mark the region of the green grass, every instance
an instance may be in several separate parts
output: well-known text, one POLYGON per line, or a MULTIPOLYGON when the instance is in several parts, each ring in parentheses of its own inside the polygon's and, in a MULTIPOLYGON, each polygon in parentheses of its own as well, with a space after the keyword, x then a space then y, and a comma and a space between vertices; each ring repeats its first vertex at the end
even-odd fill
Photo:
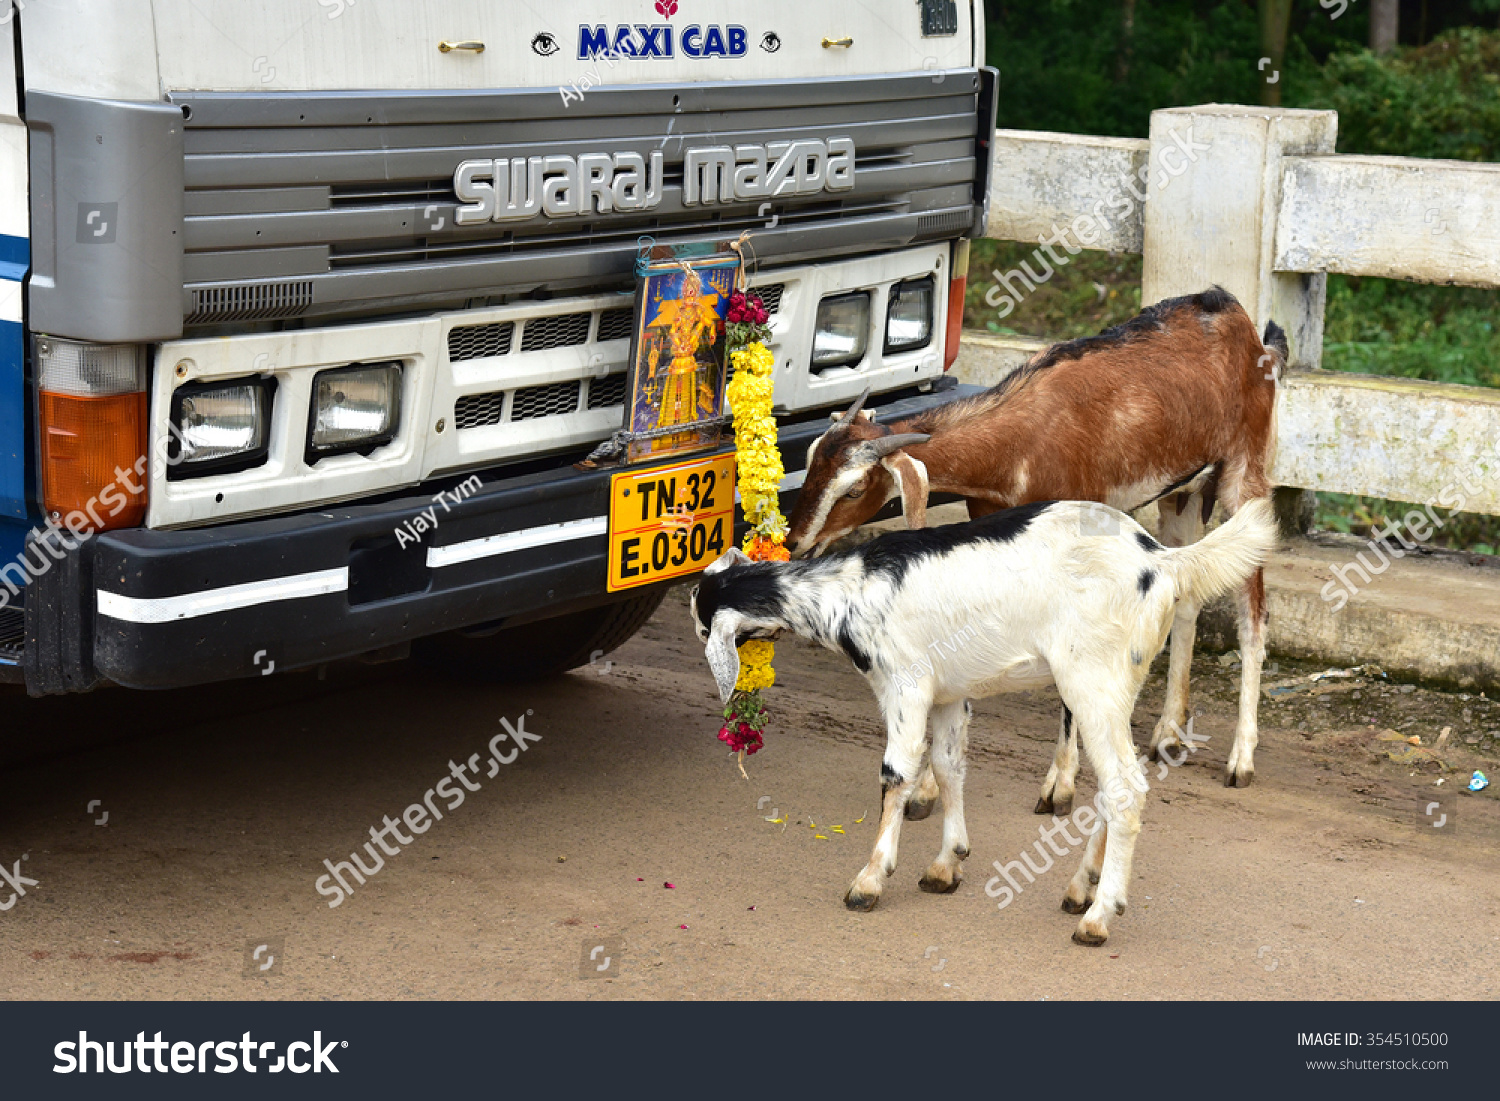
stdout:
MULTIPOLYGON (((996 287, 995 270, 1006 274, 1025 260, 1032 271, 1045 270, 1031 256, 1036 247, 1020 243, 984 239, 973 242, 965 307, 965 326, 1001 335, 1020 335, 1055 341, 1090 335, 1125 321, 1139 312, 1141 300, 1141 256, 1085 251, 1070 257, 1067 265, 1056 269, 1052 278, 1022 299, 1015 309, 1002 319, 985 298, 996 287)), ((1059 255, 1068 255, 1060 246, 1055 247, 1059 255)))
POLYGON ((1326 311, 1323 366, 1329 369, 1500 388, 1500 291, 1413 284, 1394 280, 1330 276, 1326 311))

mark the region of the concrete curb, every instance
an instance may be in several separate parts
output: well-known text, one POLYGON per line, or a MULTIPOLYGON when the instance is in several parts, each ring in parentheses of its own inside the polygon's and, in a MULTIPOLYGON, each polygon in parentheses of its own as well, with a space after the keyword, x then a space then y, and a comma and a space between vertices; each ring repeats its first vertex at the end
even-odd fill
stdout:
MULTIPOLYGON (((1394 677, 1493 692, 1500 687, 1500 567, 1482 556, 1451 552, 1409 553, 1361 583, 1358 568, 1348 569, 1360 553, 1365 564, 1378 565, 1382 559, 1365 540, 1341 536, 1323 535, 1286 542, 1266 570, 1269 613, 1268 649, 1276 654, 1344 667, 1371 662, 1379 665, 1394 677), (1358 591, 1339 608, 1338 593, 1348 591, 1335 579, 1334 566, 1356 583, 1358 591)), ((1199 638, 1205 650, 1234 648, 1237 644, 1232 604, 1221 600, 1200 616, 1199 638)))

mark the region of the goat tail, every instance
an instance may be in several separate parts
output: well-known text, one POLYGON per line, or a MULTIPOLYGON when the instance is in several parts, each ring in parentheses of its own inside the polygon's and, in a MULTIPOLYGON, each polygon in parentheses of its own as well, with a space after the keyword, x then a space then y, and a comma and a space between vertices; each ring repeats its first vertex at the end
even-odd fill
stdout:
POLYGON ((1168 551, 1167 567, 1173 578, 1178 597, 1201 605, 1242 585, 1266 562, 1276 545, 1277 531, 1270 498, 1254 498, 1247 502, 1226 522, 1194 544, 1168 551))
POLYGON ((1279 366, 1284 368, 1289 358, 1289 345, 1286 333, 1275 321, 1268 321, 1264 331, 1262 342, 1267 351, 1275 353, 1279 360, 1279 366))

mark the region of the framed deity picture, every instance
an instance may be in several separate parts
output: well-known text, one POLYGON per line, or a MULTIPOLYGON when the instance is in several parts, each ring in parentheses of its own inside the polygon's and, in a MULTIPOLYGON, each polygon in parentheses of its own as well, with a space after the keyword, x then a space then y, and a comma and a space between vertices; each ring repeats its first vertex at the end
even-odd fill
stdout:
POLYGON ((693 256, 676 256, 668 248, 656 248, 643 258, 639 268, 626 412, 627 462, 632 463, 707 449, 717 444, 722 425, 727 377, 723 329, 740 257, 727 251, 693 256))

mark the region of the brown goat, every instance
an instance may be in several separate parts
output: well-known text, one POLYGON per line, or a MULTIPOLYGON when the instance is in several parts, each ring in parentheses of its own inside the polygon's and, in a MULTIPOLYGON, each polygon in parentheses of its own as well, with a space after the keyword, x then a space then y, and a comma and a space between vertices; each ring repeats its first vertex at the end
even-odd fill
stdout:
MULTIPOLYGON (((805 481, 790 520, 787 543, 796 555, 815 554, 872 518, 889 500, 900 496, 908 526, 923 527, 929 491, 964 497, 971 517, 1027 503, 1052 499, 1098 501, 1127 512, 1160 500, 1160 538, 1166 546, 1183 546, 1198 539, 1216 501, 1231 515, 1248 500, 1269 495, 1268 471, 1274 439, 1275 380, 1288 355, 1285 336, 1274 322, 1267 325, 1264 344, 1235 296, 1218 287, 1196 295, 1166 300, 1098 336, 1052 345, 985 394, 955 401, 888 425, 876 424, 861 399, 809 449, 805 481)), ((1258 730, 1258 698, 1267 614, 1263 573, 1257 570, 1238 597, 1238 629, 1243 668, 1238 721, 1225 785, 1246 787, 1253 779, 1258 730)), ((1188 683, 1198 606, 1182 603, 1173 622, 1166 703, 1150 740, 1153 757, 1181 744, 1189 709, 1188 683)), ((1066 813, 1072 800, 1078 750, 1065 712, 1057 752, 1036 811, 1066 813)), ((911 817, 926 817, 937 789, 925 779, 908 810, 911 817)))

